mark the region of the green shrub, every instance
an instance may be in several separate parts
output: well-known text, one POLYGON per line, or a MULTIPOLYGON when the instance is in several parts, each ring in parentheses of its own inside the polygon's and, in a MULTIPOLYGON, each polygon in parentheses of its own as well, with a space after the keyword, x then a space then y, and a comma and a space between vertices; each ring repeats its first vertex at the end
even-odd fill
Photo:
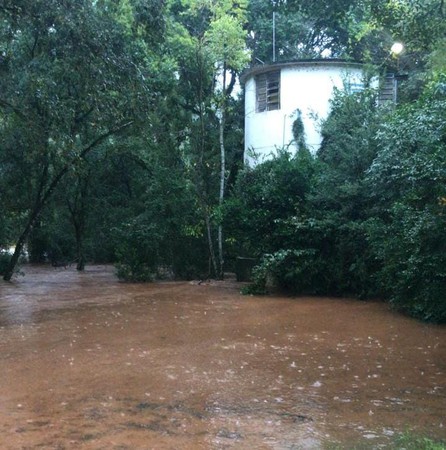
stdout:
POLYGON ((446 443, 439 441, 435 441, 427 437, 419 436, 418 436, 408 432, 402 434, 395 439, 395 449, 398 450, 446 450, 446 443))
POLYGON ((140 216, 113 230, 113 237, 116 259, 117 274, 120 279, 131 281, 151 281, 165 277, 172 278, 188 279, 208 276, 208 271, 205 242, 200 234, 196 236, 191 234, 185 227, 180 228, 176 227, 171 229, 163 223, 149 222, 144 216, 140 216))
POLYGON ((296 293, 307 293, 311 294, 318 293, 325 290, 323 286, 325 280, 320 280, 317 284, 315 278, 320 276, 319 270, 323 264, 318 259, 317 252, 313 249, 306 249, 304 250, 279 250, 271 254, 264 255, 259 265, 254 268, 253 273, 253 284, 244 289, 244 293, 255 294, 262 294, 267 292, 269 287, 274 287, 296 293))
POLYGON ((375 273, 383 294, 393 305, 415 317, 434 322, 446 322, 446 132, 446 95, 432 84, 423 97, 416 103, 402 107, 385 123, 378 134, 381 148, 369 172, 369 182, 371 197, 378 206, 375 219, 369 220, 369 241, 381 268, 375 273))
POLYGON ((152 281, 155 276, 157 266, 160 262, 159 251, 160 237, 155 228, 135 219, 114 230, 115 249, 117 260, 116 264, 118 278, 130 281, 152 281))
POLYGON ((425 321, 442 323, 446 321, 446 217, 428 208, 421 210, 415 210, 407 205, 395 204, 391 211, 391 221, 387 224, 377 221, 370 222, 370 239, 377 258, 381 261, 382 268, 376 275, 384 296, 397 308, 425 321))

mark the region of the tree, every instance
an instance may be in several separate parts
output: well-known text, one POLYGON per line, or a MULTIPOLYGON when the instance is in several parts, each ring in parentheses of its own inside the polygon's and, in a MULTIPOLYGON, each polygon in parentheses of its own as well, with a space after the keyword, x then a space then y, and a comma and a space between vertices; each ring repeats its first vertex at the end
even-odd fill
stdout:
POLYGON ((345 58, 377 64, 393 65, 390 56, 390 48, 396 40, 404 43, 406 50, 400 58, 400 67, 406 70, 419 70, 424 67, 426 52, 430 52, 445 35, 445 6, 442 0, 417 1, 367 0, 360 1, 340 0, 329 2, 310 2, 299 0, 273 0, 269 1, 251 0, 248 14, 249 46, 252 51, 253 63, 271 62, 274 54, 277 61, 283 61, 306 58, 345 58))
POLYGON ((267 276, 273 276, 279 286, 297 293, 370 295, 373 291, 373 280, 369 278, 375 266, 367 240, 365 224, 372 207, 368 193, 369 188, 365 182, 367 171, 377 152, 375 138, 381 118, 373 89, 354 94, 344 91, 337 91, 332 99, 331 114, 322 126, 323 143, 315 161, 303 147, 293 159, 287 154, 257 166, 254 171, 243 174, 233 204, 238 209, 231 214, 244 230, 245 240, 249 235, 249 254, 262 259, 259 269, 258 284, 264 283, 267 276))
POLYGON ((419 318, 436 322, 446 322, 446 303, 444 295, 446 291, 446 246, 446 222, 445 218, 446 196, 446 129, 444 121, 446 106, 444 83, 446 77, 445 73, 434 75, 418 102, 401 106, 382 126, 378 135, 379 152, 369 171, 369 186, 373 201, 382 206, 368 223, 369 240, 380 266, 377 276, 380 283, 382 295, 386 297, 397 307, 419 318))
POLYGON ((126 40, 120 24, 89 0, 77 0, 69 5, 60 0, 11 2, 4 0, 1 5, 3 58, 0 82, 1 91, 0 107, 5 118, 5 125, 2 129, 2 137, 8 144, 1 150, 10 156, 18 148, 22 155, 13 178, 23 177, 28 184, 30 196, 23 206, 26 215, 21 233, 16 242, 16 248, 4 276, 4 280, 9 280, 27 239, 40 214, 63 178, 95 149, 112 143, 111 138, 144 117, 152 100, 148 79, 147 55, 138 52, 137 43, 126 40), (30 171, 22 175, 23 163, 30 171))
POLYGON ((71 197, 66 197, 65 202, 70 214, 71 222, 73 226, 76 243, 76 254, 77 270, 82 271, 84 270, 86 261, 84 242, 86 227, 86 223, 88 215, 89 195, 89 191, 91 179, 91 167, 83 167, 75 176, 74 180, 71 181, 70 186, 73 186, 71 197))
MULTIPOLYGON (((227 174, 226 167, 225 129, 227 110, 228 97, 231 93, 236 74, 244 67, 248 60, 248 56, 245 46, 245 33, 243 29, 243 16, 241 18, 231 14, 234 6, 229 3, 221 11, 217 11, 215 20, 210 24, 210 28, 206 34, 205 39, 210 47, 211 59, 215 61, 218 71, 216 75, 222 77, 221 89, 218 93, 217 104, 219 111, 219 134, 220 156, 220 177, 219 200, 219 208, 222 208, 225 196, 225 191, 227 174), (232 74, 233 79, 228 88, 227 79, 228 71, 232 74)), ((223 227, 221 219, 218 228, 219 273, 219 278, 223 278, 224 263, 223 248, 223 227)))
MULTIPOLYGON (((377 153, 376 135, 385 113, 377 104, 375 90, 368 88, 360 92, 336 91, 331 101, 331 113, 322 126, 322 144, 317 154, 318 159, 322 164, 321 175, 314 184, 310 204, 311 215, 308 217, 313 224, 307 227, 306 233, 311 242, 311 229, 320 228, 326 237, 325 244, 319 247, 326 253, 325 262, 328 266, 319 272, 329 274, 330 282, 329 292, 336 294, 353 294, 366 297, 374 294, 375 288, 372 275, 376 265, 367 242, 364 223, 373 213, 374 203, 370 200, 369 187, 366 181, 367 172, 377 153)), ((315 241, 319 239, 316 230, 315 241)))
POLYGON ((172 14, 176 19, 173 26, 176 32, 171 43, 171 47, 178 60, 180 71, 180 84, 189 86, 196 95, 192 98, 187 93, 184 97, 185 110, 191 112, 189 129, 194 131, 187 140, 191 153, 186 155, 197 190, 205 220, 210 257, 215 275, 221 278, 223 274, 224 259, 223 254, 223 235, 220 211, 224 201, 227 175, 227 151, 225 144, 228 100, 233 88, 237 74, 248 60, 244 42, 245 33, 243 26, 246 6, 246 2, 234 2, 230 0, 222 0, 215 2, 204 0, 185 0, 181 2, 172 1, 170 6, 172 14), (216 124, 218 125, 219 168, 218 172, 217 209, 213 200, 212 183, 214 165, 213 144, 215 137, 208 137, 209 130, 216 124), (216 255, 211 221, 212 217, 217 217, 218 264, 216 255))
POLYGON ((354 36, 360 26, 367 18, 368 2, 357 2, 350 0, 338 0, 330 3, 318 2, 306 2, 298 0, 290 1, 275 0, 271 1, 251 0, 249 8, 249 18, 248 25, 250 33, 249 45, 251 49, 254 63, 263 62, 267 63, 273 60, 282 61, 310 58, 339 57, 352 57, 357 43, 354 36))
POLYGON ((226 226, 230 235, 236 246, 238 255, 260 258, 266 253, 272 253, 285 246, 283 220, 303 214, 306 209, 308 196, 318 169, 316 162, 307 149, 301 149, 295 156, 284 150, 279 152, 277 156, 253 168, 247 167, 240 172, 227 203, 225 207, 225 214, 226 226))

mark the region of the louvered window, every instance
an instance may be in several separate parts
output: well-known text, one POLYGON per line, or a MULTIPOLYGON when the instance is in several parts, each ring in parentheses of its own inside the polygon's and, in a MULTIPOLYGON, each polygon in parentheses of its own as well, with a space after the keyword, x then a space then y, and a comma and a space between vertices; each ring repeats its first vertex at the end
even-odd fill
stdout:
POLYGON ((397 81, 393 73, 388 73, 385 77, 381 84, 379 93, 378 102, 379 104, 396 103, 397 97, 397 81))
POLYGON ((280 109, 280 71, 275 71, 262 74, 256 76, 256 90, 257 108, 257 112, 276 110, 280 109))

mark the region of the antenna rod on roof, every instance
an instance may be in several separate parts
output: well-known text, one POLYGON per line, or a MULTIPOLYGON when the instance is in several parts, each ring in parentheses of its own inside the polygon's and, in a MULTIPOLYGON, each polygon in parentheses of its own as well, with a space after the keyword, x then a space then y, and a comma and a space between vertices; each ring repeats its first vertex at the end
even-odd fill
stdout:
POLYGON ((277 61, 276 60, 276 56, 275 39, 276 39, 275 34, 276 30, 275 29, 275 18, 276 14, 274 10, 273 13, 273 28, 272 32, 273 34, 272 41, 273 49, 273 53, 272 58, 273 56, 273 62, 277 61))

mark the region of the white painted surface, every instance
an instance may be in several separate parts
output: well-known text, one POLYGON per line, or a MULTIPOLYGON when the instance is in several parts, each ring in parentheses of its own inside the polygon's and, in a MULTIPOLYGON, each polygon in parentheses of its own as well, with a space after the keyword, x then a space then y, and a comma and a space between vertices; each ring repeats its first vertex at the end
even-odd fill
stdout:
POLYGON ((314 62, 299 62, 260 67, 250 71, 245 77, 245 162, 250 165, 254 165, 266 159, 276 152, 278 148, 286 147, 293 151, 297 149, 293 141, 292 130, 292 125, 296 117, 296 110, 300 110, 305 132, 306 144, 314 154, 321 145, 320 122, 328 116, 329 110, 329 102, 335 87, 342 89, 346 86, 359 85, 363 82, 363 73, 361 65, 327 60, 314 62), (281 80, 280 93, 281 109, 272 111, 256 112, 256 98, 255 75, 262 72, 281 69, 281 80), (254 152, 259 158, 252 158, 254 152))

